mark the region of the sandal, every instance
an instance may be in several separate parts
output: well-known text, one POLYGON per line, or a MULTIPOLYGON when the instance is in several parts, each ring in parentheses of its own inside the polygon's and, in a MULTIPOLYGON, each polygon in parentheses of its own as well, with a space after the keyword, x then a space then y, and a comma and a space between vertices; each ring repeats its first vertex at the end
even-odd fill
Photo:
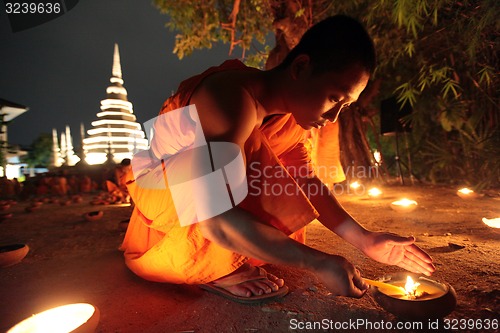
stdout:
POLYGON ((232 293, 225 289, 225 288, 243 283, 268 279, 268 274, 263 268, 254 266, 252 270, 245 270, 239 273, 236 273, 206 284, 199 285, 199 287, 203 289, 236 302, 243 304, 255 304, 276 299, 277 298, 285 296, 289 291, 288 287, 284 285, 277 290, 267 294, 247 296, 239 296, 232 293), (257 276, 255 273, 255 268, 257 271, 257 276))

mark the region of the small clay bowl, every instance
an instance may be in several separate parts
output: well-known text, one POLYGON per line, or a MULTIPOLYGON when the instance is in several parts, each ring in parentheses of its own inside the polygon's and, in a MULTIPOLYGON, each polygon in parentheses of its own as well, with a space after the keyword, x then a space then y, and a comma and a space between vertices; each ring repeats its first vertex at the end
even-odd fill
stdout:
POLYGON ((29 251, 28 245, 24 244, 13 244, 0 247, 0 267, 6 267, 14 265, 22 261, 29 251))
POLYGON ((3 213, 1 214, 0 215, 0 222, 1 222, 12 217, 14 215, 11 213, 3 213))
POLYGON ((96 221, 102 218, 103 214, 103 211, 94 211, 90 212, 83 214, 84 219, 90 222, 92 221, 96 221))
POLYGON ((463 192, 463 190, 467 190, 469 189, 462 189, 462 190, 458 190, 456 193, 459 197, 465 200, 470 200, 479 198, 480 196, 478 193, 471 190, 463 192))
POLYGON ((416 274, 403 272, 382 278, 384 282, 400 286, 404 286, 408 275, 416 282, 420 283, 422 287, 437 291, 434 297, 432 294, 420 298, 412 299, 405 299, 383 293, 379 288, 373 286, 374 292, 374 298, 379 305, 387 311, 399 318, 410 320, 439 319, 445 317, 453 311, 457 303, 455 290, 451 285, 431 280, 425 277, 421 277, 416 274))
POLYGON ((29 213, 33 212, 37 210, 39 210, 39 206, 28 206, 30 207, 25 207, 25 211, 29 213))
POLYGON ((4 211, 9 209, 11 206, 11 205, 7 203, 5 204, 0 205, 0 211, 4 211))
POLYGON ((43 204, 43 202, 41 201, 35 201, 31 203, 31 207, 35 207, 37 208, 42 206, 43 204))
POLYGON ((414 201, 412 200, 408 200, 407 202, 409 203, 406 205, 401 205, 397 203, 403 200, 399 200, 391 203, 390 206, 393 210, 402 213, 408 213, 413 211, 417 208, 418 204, 414 201))

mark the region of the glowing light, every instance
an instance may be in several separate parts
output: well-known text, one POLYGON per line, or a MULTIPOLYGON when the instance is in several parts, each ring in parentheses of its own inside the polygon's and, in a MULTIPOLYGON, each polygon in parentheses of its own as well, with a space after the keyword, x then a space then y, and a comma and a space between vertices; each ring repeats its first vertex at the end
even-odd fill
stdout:
POLYGON ((354 181, 354 182, 350 184, 350 188, 355 189, 357 189, 362 186, 361 185, 358 181, 354 181))
POLYGON ((100 134, 105 133, 124 133, 137 134, 144 133, 136 129, 118 128, 93 128, 95 129, 91 129, 86 132, 90 135, 100 134))
POLYGON ((104 106, 121 106, 127 108, 132 108, 132 104, 131 102, 117 99, 113 99, 107 98, 109 99, 103 100, 101 101, 101 105, 104 106))
POLYGON ((468 188, 462 188, 457 191, 457 195, 463 199, 472 199, 477 197, 479 195, 472 190, 468 188))
POLYGON ((391 208, 396 211, 401 212, 410 212, 416 209, 417 205, 416 201, 405 198, 402 199, 397 201, 392 202, 391 204, 391 208))
POLYGON ((373 154, 374 157, 376 162, 379 164, 380 164, 381 160, 382 157, 380 152, 377 150, 375 150, 373 154))
POLYGON ((70 304, 50 309, 39 313, 22 321, 10 329, 7 333, 41 333, 45 332, 56 333, 71 332, 78 328, 83 328, 83 325, 88 324, 88 332, 93 331, 97 325, 99 314, 97 309, 93 305, 82 303, 75 304, 70 304))
POLYGON ((144 133, 143 132, 139 132, 140 137, 132 137, 114 136, 110 137, 106 136, 98 136, 86 138, 84 140, 84 144, 102 143, 106 143, 106 145, 109 141, 114 142, 127 142, 132 143, 137 142, 138 144, 147 142, 148 141, 142 137, 144 137, 144 133))
POLYGON ((490 219, 486 218, 482 218, 482 222, 488 226, 492 228, 500 228, 500 218, 494 218, 490 219))
POLYGON ((380 197, 382 195, 382 191, 379 189, 375 187, 368 189, 368 196, 374 198, 380 197))
POLYGON ((105 111, 97 113, 97 117, 102 118, 100 117, 113 116, 122 116, 129 117, 135 121, 136 119, 135 115, 130 113, 125 112, 111 111, 105 111))
POLYGON ((127 95, 127 90, 123 87, 111 86, 107 88, 106 91, 108 94, 111 93, 118 94, 127 95))
POLYGON ((463 188, 457 191, 464 194, 469 194, 474 192, 474 191, 467 188, 463 188))
POLYGON ((115 77, 111 77, 110 80, 111 83, 118 83, 122 84, 124 83, 123 79, 115 77))
POLYGON ((130 126, 134 127, 139 130, 141 129, 141 125, 137 123, 132 121, 122 120, 118 120, 102 119, 104 120, 99 120, 91 122, 92 126, 109 125, 123 125, 130 126))
POLYGON ((410 296, 417 297, 417 289, 420 284, 413 281, 413 279, 409 276, 407 276, 407 279, 404 287, 406 294, 410 296))
POLYGON ((85 158, 85 161, 90 165, 103 164, 107 159, 106 153, 88 153, 85 158))

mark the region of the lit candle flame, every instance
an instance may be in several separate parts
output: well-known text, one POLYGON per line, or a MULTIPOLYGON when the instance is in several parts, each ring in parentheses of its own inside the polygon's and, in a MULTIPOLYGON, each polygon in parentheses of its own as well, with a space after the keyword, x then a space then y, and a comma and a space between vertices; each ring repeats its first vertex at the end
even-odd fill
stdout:
POLYGON ((415 282, 414 282, 412 278, 409 276, 407 276, 407 280, 404 288, 407 296, 414 297, 418 297, 417 289, 420 284, 421 283, 415 282))
POLYGON ((35 332, 49 332, 56 333, 71 332, 86 323, 93 315, 96 310, 91 304, 79 303, 77 304, 70 304, 46 310, 24 320, 9 330, 8 333, 35 332))
POLYGON ((470 189, 466 188, 463 188, 457 191, 463 194, 467 194, 465 195, 469 194, 474 193, 474 191, 470 189))
POLYGON ((417 205, 417 203, 416 201, 405 198, 402 199, 397 201, 392 202, 392 204, 399 206, 406 206, 417 205))
POLYGON ((400 212, 410 212, 416 209, 417 207, 417 203, 416 201, 405 198, 402 199, 397 201, 392 202, 390 206, 393 210, 400 212))
POLYGON ((358 181, 354 181, 354 182, 350 184, 350 186, 352 189, 356 189, 360 187, 361 185, 358 181))
POLYGON ((373 197, 379 197, 382 193, 382 191, 375 187, 374 188, 370 188, 368 191, 368 196, 373 197))
POLYGON ((478 197, 478 194, 472 190, 468 188, 461 188, 463 189, 459 189, 456 194, 463 199, 474 199, 478 197))
POLYGON ((494 228, 500 228, 500 218, 494 218, 490 219, 486 218, 482 218, 483 223, 484 223, 488 226, 494 228))

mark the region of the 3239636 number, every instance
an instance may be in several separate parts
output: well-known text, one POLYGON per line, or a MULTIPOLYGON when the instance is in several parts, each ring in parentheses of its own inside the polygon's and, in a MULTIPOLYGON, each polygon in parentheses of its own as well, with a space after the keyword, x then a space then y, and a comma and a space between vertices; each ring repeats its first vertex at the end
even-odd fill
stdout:
POLYGON ((12 3, 8 2, 5 5, 5 10, 7 14, 54 14, 52 13, 59 14, 61 11, 61 4, 58 2, 53 3, 49 2, 43 3, 31 3, 25 2, 21 3, 17 2, 12 3))

